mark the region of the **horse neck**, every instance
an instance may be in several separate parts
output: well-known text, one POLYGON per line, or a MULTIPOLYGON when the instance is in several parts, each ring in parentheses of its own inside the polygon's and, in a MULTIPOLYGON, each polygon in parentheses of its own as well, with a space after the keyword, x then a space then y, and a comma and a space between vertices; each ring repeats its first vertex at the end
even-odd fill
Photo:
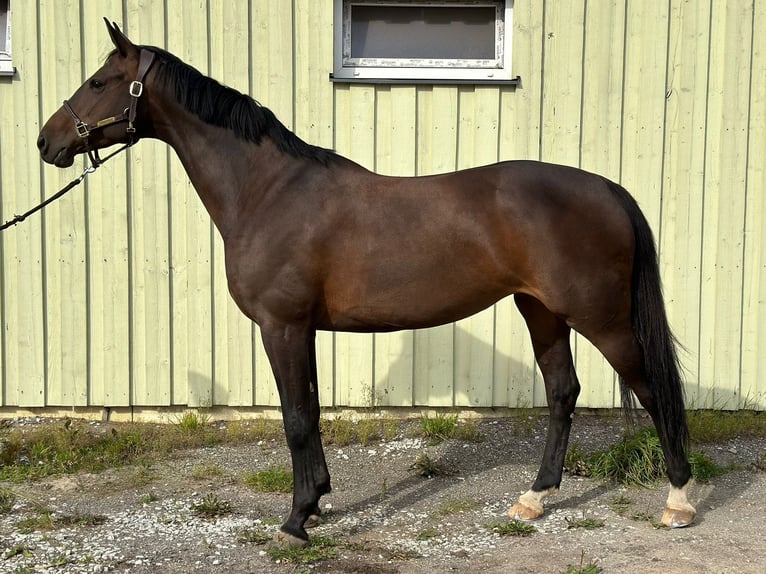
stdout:
POLYGON ((238 137, 230 130, 209 125, 176 104, 165 102, 162 107, 164 116, 162 120, 154 122, 155 137, 168 144, 174 149, 204 205, 224 239, 235 230, 240 215, 245 212, 245 207, 259 201, 267 191, 277 185, 289 172, 289 157, 278 151, 266 136, 259 145, 246 141, 238 137))

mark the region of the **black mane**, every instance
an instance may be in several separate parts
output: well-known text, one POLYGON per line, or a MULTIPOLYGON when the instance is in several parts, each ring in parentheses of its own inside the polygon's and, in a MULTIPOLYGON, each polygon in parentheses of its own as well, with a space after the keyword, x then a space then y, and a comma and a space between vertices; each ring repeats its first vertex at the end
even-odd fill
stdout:
POLYGON ((158 78, 166 83, 172 89, 179 104, 208 124, 231 130, 239 137, 259 145, 264 136, 270 138, 279 150, 294 157, 311 159, 327 165, 337 156, 333 151, 306 143, 280 122, 271 110, 259 104, 255 99, 236 90, 223 85, 215 80, 204 75, 196 69, 165 50, 152 46, 141 46, 156 53, 162 65, 158 69, 158 78))

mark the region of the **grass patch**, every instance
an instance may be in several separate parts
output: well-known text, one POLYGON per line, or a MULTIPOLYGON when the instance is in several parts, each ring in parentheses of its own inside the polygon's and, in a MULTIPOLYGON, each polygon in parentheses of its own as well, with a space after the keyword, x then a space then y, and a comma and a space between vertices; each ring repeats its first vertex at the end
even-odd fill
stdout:
POLYGON ((465 512, 477 508, 478 504, 475 500, 454 500, 444 504, 439 508, 438 513, 443 516, 465 512))
POLYGON ((267 553, 274 562, 306 565, 336 558, 338 555, 338 541, 330 537, 313 536, 309 545, 303 548, 297 548, 286 545, 274 544, 267 549, 267 553))
POLYGON ((65 515, 54 516, 51 510, 47 508, 38 508, 35 513, 20 520, 16 523, 16 527, 19 532, 23 534, 29 534, 36 531, 51 531, 59 528, 76 527, 86 527, 95 526, 103 524, 108 520, 104 515, 83 514, 65 515))
POLYGON ((622 515, 626 513, 632 504, 633 502, 629 497, 624 494, 620 494, 612 499, 610 502, 610 506, 617 514, 622 515))
POLYGON ((633 436, 624 438, 620 443, 612 446, 609 450, 594 457, 591 461, 591 471, 594 478, 613 480, 620 483, 648 487, 652 487, 657 480, 665 475, 665 463, 659 439, 654 429, 641 429, 633 436))
POLYGON ((710 457, 699 451, 694 451, 689 456, 689 460, 692 470, 692 474, 697 481, 702 483, 706 483, 713 478, 725 474, 729 470, 714 462, 710 457))
POLYGON ((567 524, 567 529, 573 529, 577 528, 588 529, 594 529, 603 527, 605 524, 604 520, 588 517, 583 514, 580 518, 576 518, 564 517, 567 524))
POLYGON ((263 530, 259 528, 254 528, 252 529, 245 529, 240 532, 237 538, 238 542, 245 544, 263 545, 271 541, 273 537, 263 530))
POLYGON ((17 498, 14 492, 11 491, 11 490, 0 487, 0 515, 9 514, 12 510, 16 502, 17 498))
POLYGON ((766 437, 766 413, 749 410, 731 411, 698 410, 686 412, 691 440, 698 443, 707 443, 727 440, 743 436, 758 437, 766 437))
POLYGON ((246 473, 243 477, 244 484, 261 492, 284 493, 290 493, 293 489, 293 476, 292 471, 277 466, 273 466, 265 470, 246 473))
POLYGON ((3 557, 6 560, 17 556, 21 556, 28 559, 33 558, 34 556, 31 548, 25 544, 17 544, 7 550, 3 557))
POLYGON ((654 518, 652 514, 648 512, 640 512, 634 514, 630 517, 632 521, 641 522, 646 522, 650 524, 653 528, 658 529, 669 529, 669 527, 654 518))
POLYGON ((395 419, 364 419, 357 421, 353 421, 340 417, 320 419, 320 430, 324 444, 341 447, 356 443, 366 446, 373 442, 381 440, 393 440, 399 434, 399 421, 395 419))
POLYGON ((148 468, 153 462, 167 457, 172 452, 185 449, 223 444, 238 444, 282 437, 281 422, 262 419, 251 421, 236 421, 226 424, 212 424, 208 415, 186 410, 170 425, 132 423, 101 426, 71 419, 57 420, 27 428, 0 428, 0 480, 14 483, 83 471, 97 473, 109 468, 136 465, 142 468, 131 480, 132 486, 137 487, 154 479, 148 468))
POLYGON ((421 417, 420 423, 422 435, 429 440, 431 444, 437 444, 453 437, 457 427, 457 415, 446 415, 438 412, 433 418, 425 416, 421 417))
POLYGON ((201 502, 192 504, 190 508, 192 511, 201 516, 208 518, 214 518, 232 512, 232 505, 227 501, 219 499, 215 493, 210 493, 203 497, 201 502))
POLYGON ((175 419, 174 424, 181 433, 188 434, 192 434, 201 433, 208 429, 210 421, 209 415, 197 411, 187 410, 175 419))
POLYGON ((537 531, 535 527, 530 524, 520 521, 513 520, 508 522, 495 522, 486 526, 486 528, 502 536, 506 536, 525 537, 529 536, 537 531))
POLYGON ((415 461, 409 468, 409 470, 413 470, 423 477, 428 478, 432 478, 438 476, 448 475, 449 473, 445 467, 440 463, 430 458, 426 452, 422 452, 415 461))
MULTIPOLYGON (((644 428, 631 435, 626 435, 621 442, 612 446, 606 451, 588 454, 575 442, 565 456, 564 469, 571 474, 609 480, 627 485, 651 487, 666 476, 666 464, 659 439, 654 428, 644 428)), ((695 480, 703 483, 728 471, 700 451, 692 451, 689 455, 689 460, 695 480)))
POLYGON ((195 480, 201 481, 224 476, 225 472, 222 468, 216 465, 208 463, 194 465, 191 471, 191 477, 195 480))
POLYGON ((138 503, 142 505, 146 505, 150 504, 159 500, 159 497, 154 493, 149 493, 142 496, 138 499, 138 503))
POLYGON ((415 538, 416 541, 427 541, 432 539, 438 536, 439 532, 433 527, 429 527, 419 532, 415 538))

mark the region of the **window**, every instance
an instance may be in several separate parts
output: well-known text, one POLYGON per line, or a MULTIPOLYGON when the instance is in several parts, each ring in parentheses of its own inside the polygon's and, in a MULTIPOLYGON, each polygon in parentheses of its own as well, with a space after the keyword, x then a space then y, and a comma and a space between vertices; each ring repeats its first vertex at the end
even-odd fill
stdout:
POLYGON ((0 76, 9 76, 14 74, 14 70, 11 58, 11 38, 10 11, 9 0, 0 0, 0 76))
POLYGON ((333 81, 458 83, 467 82, 518 82, 511 74, 512 0, 335 0, 335 36, 333 81))

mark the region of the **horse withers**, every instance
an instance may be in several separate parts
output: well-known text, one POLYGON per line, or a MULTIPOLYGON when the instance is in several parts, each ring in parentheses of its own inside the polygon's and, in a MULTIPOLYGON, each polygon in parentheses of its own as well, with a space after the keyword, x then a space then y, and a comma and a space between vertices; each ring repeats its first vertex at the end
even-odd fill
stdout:
MULTIPOLYGON (((242 312, 257 324, 277 382, 294 477, 292 509, 277 538, 297 546, 309 541, 305 526, 316 522, 320 497, 331 490, 320 434, 315 338, 316 330, 374 332, 430 327, 459 320, 511 294, 529 329, 535 356, 544 379, 550 418, 546 444, 537 478, 509 511, 510 517, 527 520, 543 516, 543 499, 558 489, 579 386, 572 359, 569 336, 573 328, 597 347, 654 420, 666 459, 671 489, 661 522, 674 527, 689 525, 696 515, 686 496, 692 477, 686 455, 688 433, 675 343, 666 318, 653 235, 635 200, 620 186, 600 176, 569 167, 530 161, 512 161, 429 177, 387 177, 375 174, 336 153, 303 142, 254 99, 217 83, 163 49, 133 44, 114 24, 106 24, 115 47, 103 66, 46 122, 37 141, 43 160, 59 167, 71 166, 76 155, 148 137, 164 141, 174 149, 224 241, 228 289, 242 312)), ((625 391, 623 404, 631 404, 630 391, 625 391)))

